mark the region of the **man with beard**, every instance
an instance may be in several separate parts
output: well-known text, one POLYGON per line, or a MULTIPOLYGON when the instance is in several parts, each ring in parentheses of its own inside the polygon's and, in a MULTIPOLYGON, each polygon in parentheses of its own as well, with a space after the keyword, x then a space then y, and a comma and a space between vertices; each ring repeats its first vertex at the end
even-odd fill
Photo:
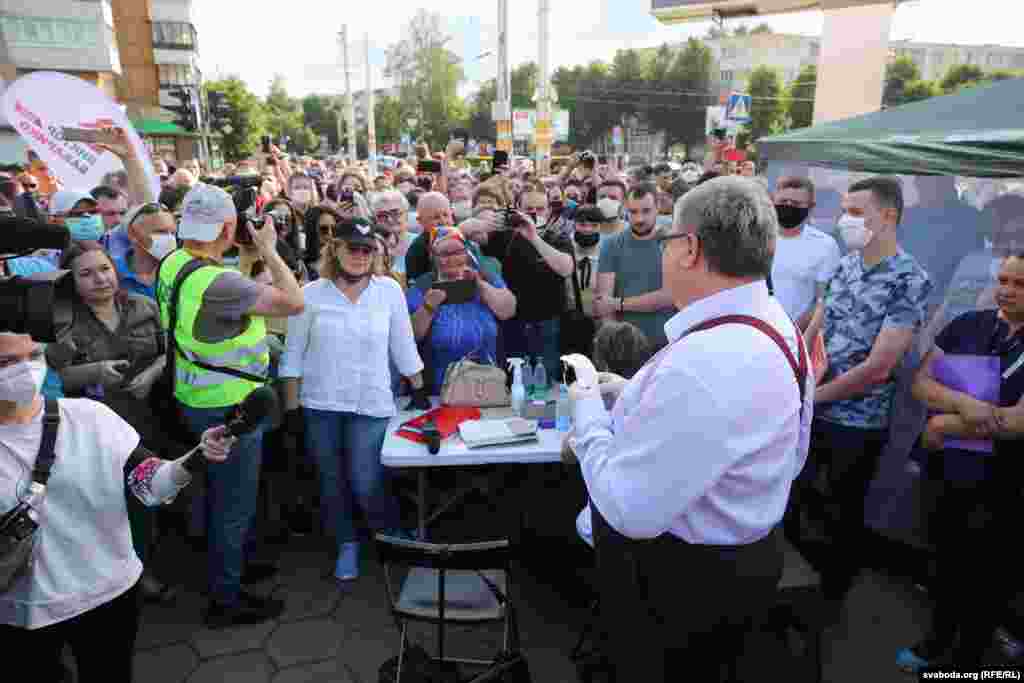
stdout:
POLYGON ((594 315, 604 319, 619 319, 634 324, 644 332, 656 349, 667 343, 663 325, 676 313, 670 294, 664 289, 662 280, 661 251, 655 238, 657 214, 655 185, 647 183, 639 185, 629 191, 626 204, 631 217, 630 228, 606 238, 602 244, 597 275, 597 291, 594 302, 594 315))

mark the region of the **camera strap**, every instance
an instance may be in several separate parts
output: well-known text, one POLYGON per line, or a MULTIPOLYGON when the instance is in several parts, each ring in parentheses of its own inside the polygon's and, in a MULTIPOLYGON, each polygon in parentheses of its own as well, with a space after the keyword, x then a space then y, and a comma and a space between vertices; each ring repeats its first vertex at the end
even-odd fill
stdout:
MULTIPOLYGON (((211 264, 203 259, 195 258, 183 266, 177 275, 168 300, 168 308, 169 328, 167 349, 168 361, 167 366, 170 370, 172 381, 176 376, 176 359, 178 354, 185 356, 176 339, 176 332, 178 317, 178 306, 181 290, 188 277, 201 268, 211 264)), ((266 377, 251 374, 233 368, 211 365, 198 360, 188 358, 190 363, 205 370, 229 375, 237 378, 262 384, 268 381, 266 377)), ((159 283, 159 267, 156 279, 159 283)), ((164 264, 161 260, 160 268, 164 264)))
POLYGON ((34 466, 32 476, 33 481, 43 486, 47 484, 55 458, 55 446, 60 420, 59 408, 57 400, 47 398, 44 403, 43 432, 40 446, 34 466))

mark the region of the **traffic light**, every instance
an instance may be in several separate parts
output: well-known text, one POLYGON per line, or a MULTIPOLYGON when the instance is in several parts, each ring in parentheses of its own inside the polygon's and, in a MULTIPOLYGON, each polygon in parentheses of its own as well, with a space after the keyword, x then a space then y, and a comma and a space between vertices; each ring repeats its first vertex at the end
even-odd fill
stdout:
POLYGON ((232 110, 230 105, 226 99, 226 93, 214 91, 209 91, 207 94, 207 105, 210 127, 220 130, 231 123, 229 117, 232 110))
POLYGON ((191 91, 186 88, 177 88, 169 91, 169 95, 180 102, 180 105, 166 106, 164 108, 174 112, 178 115, 173 123, 190 132, 194 132, 197 128, 197 118, 193 103, 191 91))

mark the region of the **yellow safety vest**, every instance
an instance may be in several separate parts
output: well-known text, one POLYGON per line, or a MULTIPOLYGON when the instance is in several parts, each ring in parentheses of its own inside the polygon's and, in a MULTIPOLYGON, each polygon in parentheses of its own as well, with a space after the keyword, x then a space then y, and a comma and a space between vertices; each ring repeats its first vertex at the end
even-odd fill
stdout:
MULTIPOLYGON (((195 362, 237 370, 254 376, 267 377, 270 359, 269 350, 266 340, 266 326, 263 317, 252 316, 246 329, 239 335, 220 342, 210 343, 197 340, 193 333, 205 292, 218 276, 231 270, 222 266, 205 265, 187 277, 179 293, 176 330, 168 331, 168 335, 175 335, 179 352, 175 361, 175 398, 186 406, 196 408, 221 408, 240 404, 253 389, 264 384, 200 367, 195 362)), ((166 258, 161 266, 157 286, 157 294, 164 330, 170 326, 169 298, 178 274, 184 266, 195 258, 185 250, 177 250, 166 258)))

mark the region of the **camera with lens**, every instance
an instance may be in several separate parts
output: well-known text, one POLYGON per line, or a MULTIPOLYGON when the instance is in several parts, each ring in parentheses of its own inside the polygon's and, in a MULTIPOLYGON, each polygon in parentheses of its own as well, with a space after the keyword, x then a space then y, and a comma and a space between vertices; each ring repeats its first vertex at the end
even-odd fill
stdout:
MULTIPOLYGON (((28 278, 0 276, 0 331, 31 335, 38 342, 54 342, 58 329, 71 320, 71 281, 67 271, 53 271, 28 278)), ((26 256, 38 250, 64 250, 70 245, 70 232, 64 227, 0 214, 0 261, 26 256)))
POLYGON ((584 167, 589 168, 593 168, 598 160, 592 151, 587 150, 581 154, 580 158, 580 162, 584 167))

